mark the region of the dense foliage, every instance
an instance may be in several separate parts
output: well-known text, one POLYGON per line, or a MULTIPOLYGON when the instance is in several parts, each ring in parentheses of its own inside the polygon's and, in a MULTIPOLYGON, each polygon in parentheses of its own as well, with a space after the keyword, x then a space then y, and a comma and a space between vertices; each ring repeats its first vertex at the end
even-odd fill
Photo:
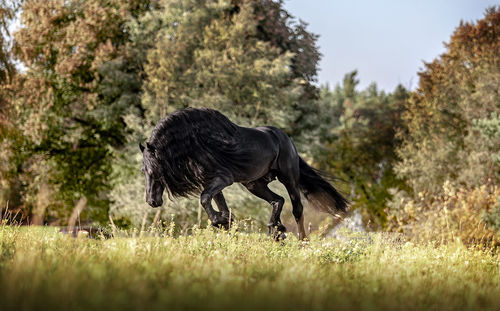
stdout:
POLYGON ((404 187, 404 182, 395 176, 393 169, 398 160, 395 150, 402 143, 396 136, 396 130, 405 128, 401 116, 404 104, 408 97, 408 92, 400 84, 391 95, 378 91, 375 84, 370 85, 367 89, 360 92, 355 88, 359 82, 356 77, 357 72, 355 71, 346 75, 342 85, 337 85, 333 91, 326 87, 321 87, 320 108, 322 110, 319 130, 320 146, 315 154, 318 162, 323 168, 346 182, 351 187, 345 190, 350 191, 353 203, 351 208, 364 208, 366 218, 377 228, 385 224, 385 211, 386 201, 389 196, 388 189, 395 187, 404 187))
POLYGON ((87 200, 89 208, 84 211, 90 211, 96 219, 106 219, 107 199, 105 193, 109 188, 113 150, 124 145, 126 128, 122 116, 126 112, 139 106, 140 102, 137 95, 140 89, 140 83, 134 71, 134 60, 127 54, 126 45, 129 40, 125 25, 129 19, 145 10, 149 5, 143 1, 117 1, 104 2, 98 1, 47 1, 25 1, 22 8, 21 27, 14 35, 16 57, 27 67, 24 73, 18 75, 10 88, 15 92, 10 103, 12 113, 10 117, 22 137, 13 143, 13 158, 23 158, 22 164, 15 166, 21 185, 22 201, 17 203, 25 206, 26 212, 33 208, 31 214, 43 216, 47 208, 52 221, 63 219, 78 200, 87 200))
POLYGON ((474 24, 462 23, 455 31, 447 45, 447 51, 432 62, 425 64, 425 69, 421 72, 419 86, 407 103, 407 110, 404 117, 409 130, 404 134, 405 144, 399 151, 402 161, 397 170, 399 174, 405 177, 416 192, 422 191, 439 192, 442 184, 447 180, 460 185, 472 187, 487 183, 497 183, 500 179, 500 129, 499 125, 500 101, 498 90, 500 83, 500 9, 492 9, 487 10, 485 18, 474 24))
MULTIPOLYGON (((296 26, 278 14, 283 11, 278 4, 268 1, 222 1, 218 2, 194 1, 165 1, 159 9, 141 18, 136 21, 135 37, 140 45, 152 43, 145 69, 147 79, 143 104, 149 120, 156 121, 167 113, 188 106, 208 106, 216 108, 226 114, 231 118, 247 125, 266 124, 273 124, 290 131, 300 114, 296 107, 305 96, 306 89, 315 77, 318 56, 308 57, 301 53, 296 53, 296 49, 317 51, 313 35, 304 36, 303 25, 296 26), (267 15, 277 9, 275 24, 268 25, 269 20, 274 20, 267 15)), ((302 106, 308 104, 307 100, 303 100, 302 106)))

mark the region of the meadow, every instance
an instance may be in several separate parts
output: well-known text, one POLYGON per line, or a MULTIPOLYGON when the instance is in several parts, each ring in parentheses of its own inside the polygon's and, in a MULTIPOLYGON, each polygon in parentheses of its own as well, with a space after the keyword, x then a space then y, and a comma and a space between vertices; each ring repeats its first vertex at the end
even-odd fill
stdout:
POLYGON ((500 251, 485 248, 464 246, 459 242, 440 245, 433 243, 416 243, 405 240, 403 236, 385 233, 355 233, 345 232, 338 238, 311 235, 308 242, 298 241, 291 233, 284 242, 275 242, 265 234, 242 228, 228 232, 211 229, 193 228, 188 235, 176 235, 174 226, 143 232, 135 231, 116 233, 114 238, 72 237, 53 227, 25 227, 0 225, 0 305, 2 310, 184 310, 392 310, 500 310, 500 251))

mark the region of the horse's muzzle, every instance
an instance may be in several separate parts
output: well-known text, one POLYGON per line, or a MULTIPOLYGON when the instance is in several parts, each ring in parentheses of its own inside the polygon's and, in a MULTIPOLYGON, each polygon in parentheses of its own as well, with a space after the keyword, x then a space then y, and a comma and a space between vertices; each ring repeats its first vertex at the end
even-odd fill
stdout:
POLYGON ((153 199, 151 201, 150 199, 147 203, 152 207, 155 208, 160 206, 164 203, 163 202, 162 200, 157 201, 153 199))

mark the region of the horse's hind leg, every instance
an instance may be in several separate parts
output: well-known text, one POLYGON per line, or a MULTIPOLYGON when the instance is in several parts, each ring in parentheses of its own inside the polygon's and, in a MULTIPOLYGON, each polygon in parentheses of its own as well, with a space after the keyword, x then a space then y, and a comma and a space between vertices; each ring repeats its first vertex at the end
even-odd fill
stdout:
POLYGON ((297 223, 299 235, 299 240, 305 240, 306 236, 304 225, 303 206, 300 199, 300 193, 297 186, 292 182, 285 180, 283 182, 289 194, 292 204, 293 209, 292 212, 297 223))
POLYGON ((228 224, 227 218, 223 217, 222 212, 218 212, 213 209, 211 202, 214 197, 218 194, 226 187, 233 183, 229 178, 217 177, 205 186, 205 188, 200 197, 200 201, 206 212, 213 226, 225 225, 228 224))
POLYGON ((215 201, 217 205, 219 210, 226 221, 226 223, 222 223, 221 225, 223 225, 227 230, 229 227, 229 223, 234 221, 234 217, 233 216, 230 212, 227 205, 224 197, 222 191, 221 191, 214 196, 214 201, 215 201))
POLYGON ((284 202, 284 198, 271 191, 268 187, 268 181, 260 179, 256 181, 243 184, 251 193, 264 200, 268 202, 272 207, 272 212, 270 220, 268 224, 269 229, 269 233, 274 235, 278 239, 282 239, 286 237, 285 235, 286 229, 282 223, 280 218, 282 209, 284 202))

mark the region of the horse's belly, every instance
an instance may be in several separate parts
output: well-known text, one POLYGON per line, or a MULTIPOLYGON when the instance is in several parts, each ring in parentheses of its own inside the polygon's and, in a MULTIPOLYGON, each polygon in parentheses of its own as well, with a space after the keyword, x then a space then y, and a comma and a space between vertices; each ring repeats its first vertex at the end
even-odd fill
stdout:
POLYGON ((271 167, 268 162, 263 162, 265 163, 255 163, 251 166, 244 172, 240 176, 236 176, 235 181, 240 182, 249 182, 257 180, 269 174, 271 167))

